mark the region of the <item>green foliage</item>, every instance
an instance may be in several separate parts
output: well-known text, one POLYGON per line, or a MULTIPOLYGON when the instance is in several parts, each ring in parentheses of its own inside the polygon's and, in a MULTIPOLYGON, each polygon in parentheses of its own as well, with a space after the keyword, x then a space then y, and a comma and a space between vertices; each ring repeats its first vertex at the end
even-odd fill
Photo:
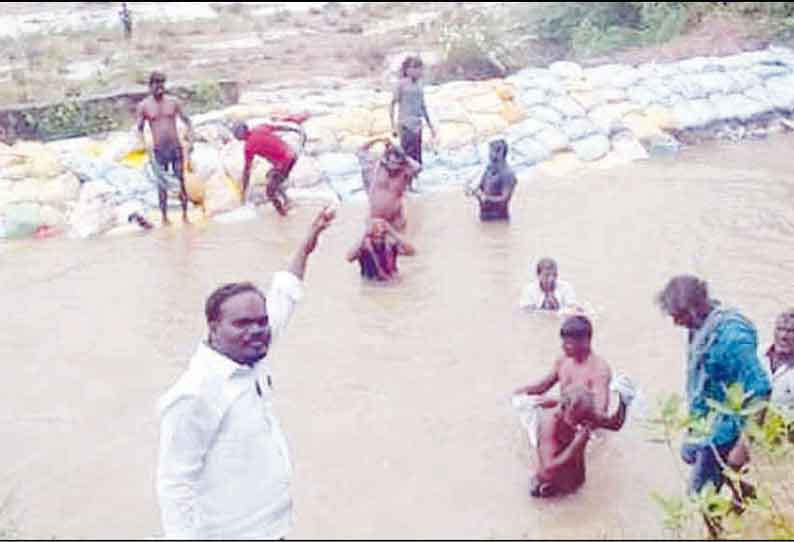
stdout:
POLYGON ((688 20, 687 2, 560 2, 546 10, 540 23, 539 34, 542 38, 558 43, 579 56, 599 54, 615 49, 648 44, 658 44, 669 40, 682 32, 688 20))
POLYGON ((45 140, 111 131, 118 128, 120 123, 110 105, 102 103, 81 103, 75 98, 39 110, 35 113, 26 113, 24 118, 27 125, 32 128, 39 137, 45 140))
POLYGON ((202 81, 195 85, 192 90, 189 100, 189 104, 188 109, 192 112, 204 112, 219 107, 223 105, 223 95, 219 84, 212 81, 202 81))
POLYGON ((700 440, 711 432, 715 417, 721 413, 739 414, 747 419, 746 435, 748 439, 752 461, 739 471, 726 466, 724 473, 729 482, 720 492, 709 484, 696 496, 665 496, 651 492, 651 498, 661 510, 663 527, 676 539, 703 536, 697 530, 697 525, 704 523, 719 531, 719 536, 728 539, 762 538, 777 539, 791 539, 794 535, 794 496, 789 489, 792 485, 790 467, 794 454, 794 424, 773 406, 763 401, 750 401, 740 384, 728 387, 723 403, 711 402, 712 415, 694 419, 686 413, 684 403, 680 396, 674 394, 660 398, 655 413, 645 424, 652 442, 663 443, 677 456, 675 444, 686 439, 700 440), (747 494, 739 488, 753 486, 755 494, 747 494))

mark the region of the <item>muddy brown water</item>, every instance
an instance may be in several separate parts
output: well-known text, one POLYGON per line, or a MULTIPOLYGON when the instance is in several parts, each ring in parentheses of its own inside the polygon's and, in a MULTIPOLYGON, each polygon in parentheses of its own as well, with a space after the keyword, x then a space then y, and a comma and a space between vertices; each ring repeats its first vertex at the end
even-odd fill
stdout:
MULTIPOLYGON (((691 271, 708 278, 716 296, 742 308, 758 325, 762 345, 768 344, 775 314, 794 303, 794 185, 791 174, 791 137, 762 142, 709 146, 604 172, 585 172, 565 179, 521 178, 510 226, 477 223, 471 203, 458 191, 417 196, 409 201, 409 235, 419 249, 415 259, 402 259, 402 281, 386 288, 364 284, 343 256, 361 227, 364 208, 346 205, 308 265, 307 295, 283 341, 273 352, 278 411, 292 444, 295 466, 296 538, 581 538, 662 536, 660 516, 648 492, 674 493, 682 489, 677 462, 663 447, 648 442, 636 422, 592 448, 586 486, 575 496, 545 503, 528 499, 527 488, 534 457, 508 399, 511 389, 545 373, 559 350, 557 318, 523 314, 516 309, 519 295, 538 257, 553 255, 580 298, 596 310, 595 349, 638 383, 647 397, 682 390, 684 336, 653 306, 652 296, 672 274, 691 271)), ((149 234, 85 241, 58 240, 5 247, 0 252, 0 288, 5 316, 2 335, 0 490, 9 495, 21 535, 33 537, 136 538, 161 535, 154 485, 158 428, 156 400, 179 375, 198 340, 204 336, 203 301, 214 286, 222 282, 250 278, 266 285, 301 238, 313 211, 304 207, 284 221, 267 211, 257 222, 159 230, 149 234)))

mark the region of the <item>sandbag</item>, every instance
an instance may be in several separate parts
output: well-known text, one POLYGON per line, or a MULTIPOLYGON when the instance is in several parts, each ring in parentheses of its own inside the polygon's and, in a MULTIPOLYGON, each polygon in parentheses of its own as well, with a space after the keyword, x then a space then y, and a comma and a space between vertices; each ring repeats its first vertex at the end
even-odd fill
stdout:
POLYGON ((116 211, 112 201, 114 190, 109 184, 99 181, 94 181, 83 184, 77 204, 69 219, 70 231, 70 237, 87 238, 99 235, 113 228, 117 222, 116 211))
POLYGON ((205 186, 204 205, 205 209, 208 214, 212 215, 237 208, 240 204, 241 200, 241 192, 238 183, 223 173, 219 172, 212 176, 205 186))
POLYGON ((187 172, 184 174, 185 182, 185 187, 188 198, 191 202, 197 205, 203 205, 206 194, 206 184, 194 173, 187 172))
POLYGON ((42 224, 41 211, 40 205, 33 203, 20 203, 8 205, 3 212, 3 233, 6 238, 13 239, 19 239, 32 236, 42 224))

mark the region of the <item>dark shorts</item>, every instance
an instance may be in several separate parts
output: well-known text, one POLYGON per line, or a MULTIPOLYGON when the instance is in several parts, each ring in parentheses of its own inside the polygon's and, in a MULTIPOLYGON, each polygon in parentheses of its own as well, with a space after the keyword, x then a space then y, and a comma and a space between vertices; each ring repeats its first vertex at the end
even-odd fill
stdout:
POLYGON ((154 155, 155 159, 162 168, 171 173, 181 180, 183 180, 183 159, 182 150, 179 145, 162 145, 164 146, 154 148, 154 155))
POLYGON ((422 133, 421 129, 414 131, 403 129, 400 134, 400 144, 405 154, 420 164, 422 164, 422 133))
POLYGON ((481 206, 480 211, 480 217, 481 221, 509 221, 509 214, 508 210, 506 206, 492 207, 481 206))
POLYGON ((702 447, 692 454, 691 461, 692 469, 690 481, 690 493, 697 494, 709 483, 713 485, 716 490, 720 489, 725 481, 725 477, 720 460, 724 463, 733 446, 715 449, 721 458, 718 459, 714 449, 709 446, 702 447))
POLYGON ((292 159, 286 162, 278 163, 273 163, 270 175, 269 176, 276 184, 280 184, 288 178, 297 161, 297 157, 293 157, 292 159))

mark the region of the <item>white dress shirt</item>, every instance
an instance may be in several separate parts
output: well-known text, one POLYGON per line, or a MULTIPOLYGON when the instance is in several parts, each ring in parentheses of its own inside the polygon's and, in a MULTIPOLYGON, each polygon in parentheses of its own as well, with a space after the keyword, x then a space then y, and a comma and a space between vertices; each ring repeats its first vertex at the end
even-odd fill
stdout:
MULTIPOLYGON (((522 293, 520 300, 520 305, 521 309, 538 310, 542 307, 545 298, 545 294, 541 288, 538 280, 535 280, 526 287, 522 293)), ((572 307, 576 305, 576 300, 574 291, 571 285, 564 281, 556 280, 554 294, 561 308, 572 307)))
MULTIPOLYGON (((187 370, 160 401, 161 429, 157 488, 165 537, 169 539, 276 539, 285 537, 292 526, 292 504, 289 490, 292 468, 286 439, 273 412, 270 370, 264 359, 252 368, 238 364, 201 342, 191 360, 187 370)), ((274 275, 271 287, 265 299, 272 336, 269 355, 273 344, 282 334, 303 292, 302 281, 288 272, 279 272, 274 275)))

